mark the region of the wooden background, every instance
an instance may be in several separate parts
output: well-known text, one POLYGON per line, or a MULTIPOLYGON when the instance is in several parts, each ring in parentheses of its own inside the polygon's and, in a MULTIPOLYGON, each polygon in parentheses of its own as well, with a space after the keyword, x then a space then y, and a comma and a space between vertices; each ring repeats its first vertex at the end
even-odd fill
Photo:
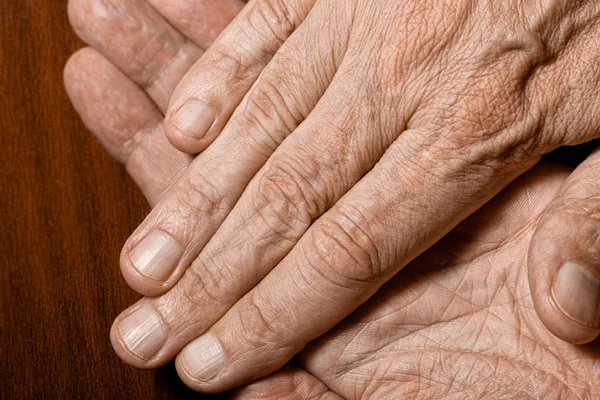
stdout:
POLYGON ((70 54, 82 46, 69 27, 66 10, 67 0, 0 0, 0 242, 1 296, 0 399, 121 399, 208 398, 190 393, 179 381, 172 365, 157 371, 139 371, 125 365, 112 352, 108 335, 112 320, 119 312, 139 297, 127 287, 118 270, 118 257, 121 245, 148 211, 147 203, 121 168, 113 162, 82 124, 70 104, 63 88, 62 69, 70 54))
MULTIPOLYGON (((112 320, 119 312, 138 298, 125 284, 118 269, 118 256, 122 244, 148 211, 146 202, 119 165, 114 163, 82 124, 70 104, 63 88, 62 69, 70 54, 81 46, 69 27, 66 10, 67 0, 0 0, 0 298, 1 335, 0 358, 0 399, 125 399, 208 398, 190 392, 179 382, 172 365, 157 371, 139 371, 125 365, 112 353, 108 334, 112 320)), ((554 158, 574 164, 598 143, 593 143, 580 150, 563 150, 554 158)))

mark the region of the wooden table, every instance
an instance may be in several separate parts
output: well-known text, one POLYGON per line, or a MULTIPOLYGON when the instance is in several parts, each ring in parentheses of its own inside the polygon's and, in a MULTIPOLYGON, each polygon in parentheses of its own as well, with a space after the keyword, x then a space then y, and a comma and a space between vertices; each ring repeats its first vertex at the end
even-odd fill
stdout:
POLYGON ((119 312, 139 297, 127 287, 118 270, 118 257, 121 245, 148 211, 146 202, 120 166, 113 162, 82 124, 70 104, 63 88, 62 69, 70 54, 82 45, 71 31, 67 18, 67 0, 0 0, 0 244, 1 296, 0 399, 129 399, 186 398, 193 395, 179 381, 172 365, 157 371, 139 371, 124 364, 113 354, 108 335, 112 320, 119 312))

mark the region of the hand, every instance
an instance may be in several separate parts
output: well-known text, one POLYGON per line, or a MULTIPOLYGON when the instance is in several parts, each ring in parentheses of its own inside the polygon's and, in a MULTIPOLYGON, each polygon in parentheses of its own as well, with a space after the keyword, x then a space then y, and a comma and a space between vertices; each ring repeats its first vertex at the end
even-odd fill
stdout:
POLYGON ((566 169, 543 165, 529 172, 415 261, 401 274, 395 277, 353 315, 299 354, 299 364, 304 370, 285 370, 276 375, 242 389, 238 394, 241 399, 321 398, 336 393, 347 399, 456 399, 473 398, 590 399, 600 396, 600 342, 584 347, 577 347, 561 341, 545 329, 535 312, 527 279, 527 248, 540 216, 568 174, 566 169))
MULTIPOLYGON (((599 347, 575 348, 557 340, 544 329, 534 313, 526 277, 525 257, 528 243, 540 214, 554 195, 567 172, 545 165, 530 173, 472 217, 390 282, 356 313, 324 337, 320 338, 300 355, 301 366, 286 369, 240 390, 235 397, 242 399, 327 399, 352 398, 429 398, 433 397, 458 398, 474 394, 492 397, 571 398, 592 398, 600 393, 598 374, 599 347)), ((108 70, 85 68, 90 74, 69 83, 89 89, 102 84, 108 70)), ((97 132, 108 146, 124 133, 110 129, 113 124, 102 118, 97 118, 97 132)), ((92 97, 74 98, 79 108, 110 106, 92 97)), ((119 98, 119 88, 128 81, 120 81, 113 75, 115 85, 105 86, 104 98, 119 98)), ((131 110, 132 115, 120 114, 115 122, 124 127, 138 107, 133 103, 123 110, 131 110)), ((152 169, 173 161, 163 158, 154 165, 141 166, 152 180, 152 169)), ((141 148, 152 147, 151 136, 136 143, 141 148)), ((160 186, 152 183, 144 189, 150 196, 160 196, 151 190, 160 186)), ((76 58, 71 66, 86 67, 85 58, 76 58)), ((96 65, 107 65, 96 58, 96 65)), ((95 118, 93 112, 83 118, 95 118)))
MULTIPOLYGON (((182 320, 182 323, 185 323, 185 320, 182 320)), ((403 136, 405 136, 404 134, 403 136)), ((235 120, 235 119, 234 118, 234 120, 235 120)), ((224 131, 224 133, 225 133, 225 132, 224 131)), ((175 278, 175 280, 176 280, 176 279, 175 278)), ((189 321, 188 320, 188 322, 189 322, 189 321)))
MULTIPOLYGON (((430 397, 459 398, 472 394, 494 397, 589 398, 599 395, 598 363, 599 347, 575 348, 557 340, 544 329, 534 312, 526 276, 526 260, 527 245, 542 211, 551 200, 566 174, 564 170, 543 166, 529 173, 455 230, 390 282, 358 311, 331 332, 310 345, 299 357, 302 366, 288 368, 238 391, 236 398, 245 399, 321 398, 326 399, 352 398, 413 398, 417 399, 430 397)), ((79 110, 108 109, 114 99, 125 99, 123 111, 111 119, 93 112, 81 114, 112 154, 120 152, 119 138, 127 135, 128 124, 142 108, 133 101, 143 98, 141 90, 121 92, 121 88, 135 87, 99 55, 94 59, 76 56, 69 65, 68 72, 86 71, 69 76, 68 87, 81 89, 77 93, 98 94, 93 88, 103 87, 101 98, 90 96, 72 97, 79 110)), ((139 172, 149 179, 139 181, 148 197, 160 198, 161 183, 171 184, 178 176, 152 174, 153 170, 167 171, 177 156, 173 151, 151 164, 141 164, 139 172)), ((145 136, 132 144, 131 152, 166 151, 156 147, 154 136, 145 136)), ((129 163, 128 152, 121 161, 129 163)))
POLYGON ((180 175, 189 165, 193 157, 179 151, 169 144, 163 130, 163 116, 176 85, 182 77, 244 6, 245 2, 238 0, 206 0, 199 2, 192 1, 136 0, 119 1, 101 0, 70 0, 69 15, 72 26, 81 39, 90 45, 74 54, 65 68, 65 85, 73 103, 85 123, 115 159, 126 166, 127 170, 153 206, 173 182, 173 178, 180 175))

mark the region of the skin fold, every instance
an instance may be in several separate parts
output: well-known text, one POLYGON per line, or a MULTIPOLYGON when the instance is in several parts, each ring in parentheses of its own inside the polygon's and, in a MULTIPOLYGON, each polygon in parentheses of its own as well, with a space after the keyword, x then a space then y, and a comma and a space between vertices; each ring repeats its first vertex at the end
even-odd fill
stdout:
MULTIPOLYGON (((412 286, 403 287, 395 283, 399 278, 395 278, 393 282, 385 286, 384 290, 363 307, 367 307, 368 312, 360 311, 354 315, 369 314, 369 316, 379 315, 377 312, 380 308, 388 310, 384 312, 391 312, 392 314, 401 315, 395 320, 391 317, 389 320, 391 325, 353 316, 350 325, 346 323, 315 344, 311 344, 300 358, 303 367, 314 375, 312 378, 303 371, 293 370, 287 375, 284 373, 272 379, 291 379, 290 376, 302 375, 306 379, 314 379, 314 376, 318 376, 328 387, 347 398, 366 397, 381 398, 387 389, 396 393, 418 394, 437 397, 438 393, 444 393, 459 397, 468 391, 461 391, 452 384, 452 379, 448 379, 448 376, 453 376, 451 373, 453 367, 462 373, 470 365, 475 371, 478 359, 474 361, 468 361, 464 364, 462 362, 470 356, 463 356, 454 359, 451 357, 439 357, 444 360, 448 360, 449 370, 440 367, 447 364, 436 364, 435 357, 414 363, 415 354, 401 352, 401 357, 394 350, 394 343, 401 348, 407 347, 406 343, 414 344, 416 354, 430 354, 422 349, 431 350, 431 354, 476 354, 481 356, 481 359, 490 359, 497 362, 497 367, 493 368, 500 378, 495 379, 498 382, 498 387, 493 386, 477 386, 479 380, 484 380, 484 375, 473 375, 474 381, 463 380, 462 388, 473 388, 473 393, 489 391, 489 393, 524 393, 534 398, 545 393, 556 393, 548 390, 559 390, 559 393, 564 393, 562 396, 578 396, 579 397, 591 396, 597 394, 598 389, 589 383, 598 381, 598 369, 594 370, 593 355, 586 359, 575 349, 559 341, 544 330, 544 335, 537 337, 532 332, 537 333, 543 325, 534 317, 533 303, 530 296, 524 293, 523 298, 529 298, 529 303, 523 304, 528 312, 519 312, 518 310, 511 314, 500 313, 505 318, 501 318, 503 322, 509 321, 507 324, 497 323, 496 318, 489 318, 486 309, 499 307, 499 304, 488 298, 490 293, 498 292, 504 295, 498 297, 503 301, 501 305, 506 306, 507 311, 509 308, 513 311, 523 305, 513 299, 512 303, 505 299, 511 296, 516 296, 515 293, 524 291, 523 284, 527 286, 527 280, 523 280, 523 276, 527 277, 526 269, 523 268, 529 241, 527 239, 530 238, 537 221, 537 218, 544 209, 543 205, 540 208, 535 207, 528 209, 531 213, 509 221, 497 222, 502 228, 514 233, 523 229, 530 235, 524 234, 523 241, 518 241, 510 235, 504 236, 504 239, 497 242, 490 239, 490 243, 496 243, 498 252, 490 252, 501 259, 514 257, 522 261, 502 264, 499 271, 493 269, 486 271, 481 265, 487 265, 491 259, 485 258, 475 258, 472 265, 468 256, 483 250, 481 248, 473 248, 474 253, 465 252, 464 254, 458 251, 459 257, 455 260, 447 256, 446 249, 437 247, 426 254, 434 254, 432 257, 443 258, 439 254, 442 254, 447 259, 442 263, 446 267, 439 271, 453 271, 449 266, 455 266, 454 274, 447 272, 451 276, 426 274, 413 277, 412 286), (544 376, 547 381, 552 381, 548 386, 540 385, 533 395, 533 390, 523 384, 523 388, 511 392, 509 389, 515 389, 509 382, 514 382, 515 377, 504 372, 510 370, 509 366, 515 363, 513 359, 520 359, 521 356, 526 357, 526 345, 520 351, 511 353, 510 349, 506 348, 498 349, 497 353, 488 349, 493 349, 498 346, 499 337, 513 337, 515 343, 521 343, 520 338, 534 336, 529 346, 539 346, 554 349, 557 346, 564 350, 558 351, 557 359, 553 361, 548 361, 549 365, 564 365, 565 369, 573 367, 567 365, 572 358, 582 363, 589 372, 579 381, 569 374, 568 372, 552 377, 544 376), (477 297, 475 292, 464 296, 466 299, 464 304, 454 304, 455 300, 444 301, 443 296, 447 294, 446 292, 459 292, 462 287, 460 283, 457 284, 453 279, 464 280, 465 282, 470 282, 470 285, 476 285, 476 283, 486 283, 478 280, 482 275, 478 275, 477 279, 465 272, 470 265, 473 269, 473 275, 478 269, 483 269, 483 276, 492 276, 492 282, 489 285, 476 288, 482 297, 477 297), (356 327, 374 326, 377 333, 381 333, 386 340, 378 341, 378 335, 373 335, 371 344, 361 344, 365 348, 362 351, 359 345, 358 350, 362 354, 365 352, 372 355, 372 358, 367 357, 362 361, 353 359, 354 346, 337 347, 337 343, 345 343, 341 338, 359 336, 356 327), (406 302, 407 292, 413 293, 414 288, 423 288, 423 281, 426 288, 433 287, 424 293, 412 299, 422 306, 418 308, 418 312, 411 311, 419 315, 411 320, 410 301, 406 302), (437 328, 447 326, 455 330, 470 333, 471 341, 466 340, 462 343, 450 334, 447 337, 448 331, 441 329, 441 332, 437 328), (505 336, 497 336, 496 339, 484 335, 480 342, 479 339, 473 340, 473 337, 479 338, 481 332, 486 332, 487 329, 497 333, 505 331, 505 336), (435 302, 439 302, 438 314, 443 309, 441 318, 434 309, 430 310, 432 314, 423 313, 423 303, 431 307, 438 307, 435 302), (427 337, 420 337, 429 331, 428 329, 414 329, 415 326, 434 326, 433 332, 430 340, 427 337), (355 361, 345 364, 327 363, 332 359, 343 359, 346 357, 355 361), (429 375, 417 368, 417 373, 414 369, 409 369, 423 362, 424 368, 431 370, 429 375), (337 365, 343 365, 335 377, 326 375, 336 370, 337 365), (506 247, 501 246, 508 237, 514 242, 506 247), (496 281, 501 281, 498 276, 503 276, 506 281, 497 287, 496 281), (516 325, 518 329, 512 331, 504 325, 516 325), (472 325, 463 321, 463 315, 466 315, 472 325), (342 376, 355 377, 345 381, 340 378, 342 376), (466 278, 457 278, 463 270, 466 278), (319 370, 319 366, 329 366, 328 369, 319 370), (470 262, 459 261, 465 256, 470 262), (425 294, 433 292, 424 298, 424 302, 420 302, 425 294), (386 303, 386 292, 391 303, 386 303), (390 380, 387 371, 395 377, 390 380), (448 291, 447 288, 445 293, 443 287, 450 287, 452 290, 448 291), (448 310, 448 322, 444 314, 448 310), (451 343, 454 347, 450 346, 448 349, 446 343, 451 343), (438 347, 432 345, 435 339, 438 347), (334 343, 335 345, 327 345, 322 343, 334 343), (363 379, 356 379, 357 375, 363 377, 363 379), (528 316, 523 320, 521 314, 528 316), (480 321, 481 315, 487 316, 480 321), (396 382, 398 384, 394 386, 391 382, 396 382), (408 376, 413 376, 413 379, 408 379, 408 376), (400 336, 396 332, 403 332, 400 336), (422 381, 430 382, 426 385, 422 381), (432 384, 430 381, 435 381, 436 384, 432 384), (394 353, 393 361, 390 359, 394 353), (341 387, 350 388, 342 390, 341 387), (487 297, 482 295, 487 292, 487 297), (383 351, 378 346, 383 346, 383 351), (408 338, 408 342, 402 342, 408 338), (580 391, 577 387, 583 387, 580 391), (353 384, 347 385, 354 380, 353 384), (507 255, 515 253, 510 257, 507 255), (531 318, 535 323, 529 321, 531 318), (394 289, 387 289, 392 286, 394 289), (505 377, 503 381, 500 377, 505 377), (518 229, 511 231, 512 228, 518 229), (503 285, 506 285, 506 291, 503 285)), ((162 113, 167 112, 169 96, 173 93, 174 86, 202 53, 209 40, 204 36, 205 32, 215 32, 216 29, 194 30, 189 18, 179 26, 173 21, 177 21, 177 18, 172 17, 178 15, 177 7, 164 7, 162 9, 160 4, 153 4, 153 7, 148 7, 146 3, 140 1, 138 5, 132 2, 104 9, 104 12, 98 8, 82 8, 86 12, 92 11, 101 17, 96 17, 95 21, 100 21, 96 30, 85 28, 83 24, 77 32, 97 50, 87 49, 82 51, 72 59, 66 71, 67 88, 78 110, 86 123, 97 135, 116 158, 127 165, 129 171, 153 203, 161 200, 154 214, 167 219, 173 215, 180 216, 187 215, 189 220, 194 221, 196 217, 206 218, 208 216, 217 216, 212 218, 215 226, 219 223, 218 218, 223 217, 225 212, 214 206, 200 213, 185 209, 179 209, 181 212, 169 213, 169 204, 181 206, 181 204, 177 204, 181 199, 171 193, 178 193, 178 190, 186 190, 186 185, 190 183, 188 179, 192 174, 197 174, 198 166, 211 169, 214 164, 210 161, 215 160, 220 168, 240 162, 239 153, 235 146, 228 154, 233 158, 230 161, 225 157, 212 158, 219 151, 219 140, 228 145, 237 145, 244 151, 245 140, 241 142, 234 141, 232 143, 221 138, 226 136, 227 129, 223 132, 223 136, 218 138, 216 143, 194 161, 194 165, 188 170, 186 168, 193 158, 171 146, 165 139, 162 126, 162 113), (105 40, 109 30, 115 30, 116 22, 121 22, 124 17, 130 23, 118 25, 122 32, 111 32, 111 42, 105 40), (201 32, 197 38, 188 38, 179 32, 201 32), (179 177, 185 184, 178 183, 173 186, 173 182, 179 177), (210 152, 213 146, 217 146, 211 155, 210 152), (150 33, 150 37, 144 37, 144 33, 150 33), (173 187, 167 194, 167 188, 173 187), (107 14, 106 10, 113 10, 107 14), (171 15, 170 21, 167 16, 171 15), (140 88, 145 90, 145 94, 140 88)), ((205 285, 206 284, 206 276, 198 275, 198 271, 186 273, 185 277, 189 283, 183 284, 180 281, 171 292, 158 299, 145 299, 141 304, 144 307, 150 302, 152 308, 160 310, 164 323, 173 330, 174 339, 170 337, 171 343, 167 342, 166 349, 155 358, 149 364, 148 361, 135 359, 135 354, 128 354, 115 336, 115 331, 113 331, 113 340, 116 340, 116 349, 125 360, 139 366, 155 366, 168 359, 171 353, 173 356, 179 346, 194 338, 202 329, 198 324, 204 324, 203 319, 210 320, 219 314, 218 309, 227 310, 221 305, 228 304, 233 298, 211 298, 211 301, 216 301, 217 314, 202 310, 208 305, 205 300, 198 302, 191 289, 197 290, 199 288, 198 279, 205 285), (188 315, 189 312, 193 312, 194 320, 189 321, 189 318, 180 317, 181 315, 188 315), (192 308, 186 306, 185 301, 191 301, 192 308), (182 302, 181 295, 186 300, 182 302)), ((228 340, 246 342, 252 347, 260 348, 264 353, 276 360, 276 363, 266 363, 263 368, 252 370, 250 379, 256 378, 273 370, 273 365, 282 365, 289 355, 303 347, 308 338, 315 334, 310 331, 307 334, 296 340, 300 341, 280 348, 281 343, 276 342, 282 332, 268 330, 264 331, 260 325, 252 325, 252 320, 237 320, 234 313, 232 317, 225 317, 225 328, 219 332, 218 327, 216 331, 221 342, 228 340), (264 338, 274 341, 271 343, 263 343, 264 338), (247 326, 253 327, 246 333, 247 326)), ((276 210, 266 209, 267 212, 275 212, 267 215, 264 221, 257 220, 259 230, 246 232, 243 230, 239 241, 230 242, 226 233, 221 235, 222 241, 217 240, 212 248, 214 252, 230 246, 243 254, 251 249, 244 248, 242 245, 242 239, 251 232, 259 238, 275 230, 277 234, 282 233, 280 224, 282 217, 288 217, 294 214, 286 207, 296 188, 279 185, 280 178, 286 183, 285 179, 292 175, 283 176, 273 175, 268 182, 275 182, 280 190, 292 190, 292 192, 283 192, 284 195, 278 203, 277 199, 273 199, 275 204, 281 207, 276 210), (260 221, 269 223, 266 226, 260 227, 260 221)), ((218 391, 234 385, 250 378, 237 372, 237 368, 243 369, 242 367, 250 362, 262 366, 258 357, 251 351, 244 350, 229 351, 232 360, 228 366, 232 371, 220 371, 220 378, 214 382, 194 382, 189 375, 181 377, 193 387, 199 390, 218 391)), ((375 286, 375 289, 383 283, 383 277, 385 274, 377 273, 380 277, 374 278, 372 271, 366 271, 370 275, 365 279, 361 270, 351 271, 359 275, 349 277, 340 275, 346 282, 352 283, 349 287, 354 292, 359 292, 357 305, 366 300, 366 294, 371 294, 369 288, 375 286), (357 286, 354 281, 359 281, 357 286)), ((529 165, 529 162, 525 162, 527 157, 518 160, 516 163, 503 162, 491 165, 486 164, 484 170, 494 171, 490 176, 480 177, 479 175, 471 175, 477 179, 481 178, 481 182, 488 178, 489 182, 482 186, 491 193, 502 188, 492 178, 505 175, 511 177, 510 168, 516 168, 515 165, 522 167, 521 163, 529 165)), ((549 177, 545 180, 538 177, 547 175, 540 173, 532 174, 545 183, 544 185, 530 184, 537 189, 547 205, 562 182, 565 172, 547 172, 549 177), (556 176, 563 176, 560 179, 556 176)), ((271 240, 267 241, 268 246, 278 245, 284 249, 297 240, 294 231, 306 225, 306 222, 299 220, 297 226, 285 227, 287 236, 282 236, 285 240, 282 242, 278 234, 274 238, 278 240, 274 243, 271 240)), ((250 122, 256 123, 256 119, 261 115, 249 112, 234 115, 229 125, 239 128, 250 122)), ((409 273, 399 275, 406 284, 405 280, 417 273, 422 273, 430 267, 429 262, 420 260, 429 258, 426 255, 420 258, 411 265, 409 273)), ((485 230, 474 229, 480 233, 481 237, 472 236, 467 238, 454 239, 448 247, 454 249, 460 249, 463 243, 472 241, 478 243, 486 238, 485 230)), ((355 162, 349 159, 342 158, 327 159, 327 146, 320 149, 325 152, 324 160, 343 164, 356 177, 362 174, 360 168, 352 167, 351 164, 344 164, 344 162, 355 162)), ((368 167, 377 157, 372 155, 382 151, 386 146, 379 142, 379 146, 372 149, 373 154, 359 155, 358 158, 363 163, 362 169, 368 167)), ((480 200, 487 200, 488 194, 484 196, 481 192, 470 193, 474 197, 471 200, 462 198, 461 201, 465 201, 467 208, 480 200)), ((245 99, 241 107, 247 109, 252 107, 252 104, 260 105, 259 103, 252 103, 252 94, 262 92, 257 88, 261 81, 255 84, 255 89, 245 99)), ((272 131, 281 133, 280 130, 287 126, 294 126, 294 121, 282 121, 283 125, 278 125, 277 117, 270 127, 272 131)), ((423 169, 436 171, 432 161, 440 162, 438 155, 429 159, 427 157, 435 155, 429 151, 425 160, 430 162, 422 164, 428 167, 423 169)), ((334 301, 334 304, 338 304, 332 308, 343 307, 336 313, 341 316, 338 319, 353 310, 335 302, 336 296, 332 299, 325 297, 323 300, 334 301)), ((321 214, 329 208, 326 201, 322 205, 316 204, 315 208, 311 210, 304 210, 304 212, 321 214)), ((356 138, 349 142, 331 143, 334 148, 352 150, 352 141, 363 139, 356 138)), ((231 283, 239 286, 224 287, 231 290, 243 291, 244 287, 238 284, 240 277, 228 277, 231 283)), ((266 255, 259 252, 253 255, 257 260, 277 260, 277 254, 266 255)), ((260 277, 260 271, 251 271, 242 276, 246 281, 253 281, 260 277)), ((192 203, 201 204, 206 198, 205 193, 196 193, 194 196, 189 198, 192 203)), ((341 287, 339 295, 346 295, 348 286, 346 283, 335 282, 334 291, 341 287)), ((379 104, 370 105, 366 115, 379 115, 375 120, 382 118, 376 107, 379 104)), ((181 15, 189 15, 191 5, 183 1, 180 11, 181 15)), ((319 89, 319 78, 325 79, 321 83, 327 81, 327 72, 323 71, 323 75, 309 82, 319 89)), ((443 172, 442 177, 447 178, 463 172, 459 171, 465 165, 458 163, 459 170, 452 170, 450 175, 446 175, 448 171, 443 172)), ((248 157, 244 166, 256 163, 254 168, 260 167, 260 162, 256 161, 256 157, 248 157)), ((338 194, 334 188, 329 202, 332 202, 343 194, 343 189, 338 189, 338 194)), ((81 3, 70 8, 72 20, 77 20, 77 7, 81 7, 81 3)), ((263 109, 265 115, 273 117, 269 114, 274 108, 267 107, 272 98, 265 97, 267 106, 263 109)), ((435 107, 426 111, 431 111, 426 119, 435 121, 437 112, 435 107)), ((128 279, 134 288, 138 288, 140 283, 145 283, 143 279, 128 279)), ((460 119, 457 121, 466 124, 462 127, 471 128, 478 125, 473 122, 460 119)), ((317 143, 324 145, 325 142, 318 142, 327 138, 326 134, 313 136, 312 139, 316 139, 317 143)), ((219 46, 214 47, 218 49, 201 60, 213 60, 215 54, 219 54, 219 46)), ((410 244, 413 248, 416 246, 412 241, 422 242, 426 240, 417 235, 411 239, 410 244)), ((384 131, 383 126, 364 125, 369 130, 384 131)), ((351 184, 352 177, 341 177, 340 185, 351 184)), ((241 4, 231 5, 231 16, 241 9, 241 4)), ((486 223, 488 219, 494 219, 496 214, 491 212, 481 217, 486 223)), ((583 129, 585 123, 592 123, 590 121, 584 121, 580 133, 576 134, 584 136, 590 127, 583 129)), ((215 63, 226 72, 231 63, 215 63)), ((441 136, 436 136, 438 141, 444 142, 447 139, 444 132, 439 132, 441 136)), ((289 152, 298 148, 294 147, 302 143, 291 141, 292 145, 288 146, 289 152)), ((527 373, 530 379, 522 381, 531 383, 531 379, 540 377, 534 373, 527 373)), ((303 111, 301 106, 297 109, 298 115, 306 115, 307 105, 303 111)), ((488 149, 484 146, 473 151, 477 154, 480 151, 487 154, 488 149)), ((323 288, 313 287, 308 280, 310 289, 317 289, 314 293, 323 296, 319 291, 323 288)), ((278 311, 267 304, 259 310, 278 311)), ((472 225, 478 228, 487 225, 480 220, 472 225)), ((499 140, 502 144, 505 137, 503 136, 499 139, 496 137, 490 138, 490 143, 499 140)), ((455 76, 457 87, 462 88, 460 76, 455 76)), ((223 206, 225 210, 232 207, 226 201, 218 204, 223 206)), ((405 204, 413 204, 416 200, 422 199, 417 192, 413 203, 409 200, 405 204)), ((358 126, 362 126, 362 113, 358 113, 358 126)), ((394 108, 390 111, 390 104, 383 108, 385 111, 394 114, 394 108)), ((434 228, 426 225, 424 230, 427 235, 434 228)), ((326 174, 321 176, 318 169, 315 173, 317 178, 327 178, 326 174)), ((244 212, 250 212, 252 217, 253 208, 248 211, 241 210, 239 215, 247 216, 244 212)), ((539 355, 543 360, 550 357, 542 351, 539 355)), ((243 180, 231 185, 243 188, 243 180)), ((248 391, 268 383, 263 382, 249 388, 248 391)), ((204 182, 202 187, 212 187, 213 182, 204 182)), ((164 286, 163 284, 161 291, 176 282, 176 279, 164 286)), ((260 133, 259 131, 252 131, 252 127, 248 125, 250 135, 260 133)), ((204 228, 207 236, 212 235, 211 228, 204 228)), ((449 209, 444 209, 451 216, 454 211, 450 205, 449 209)), ((227 21, 224 17, 218 26, 225 26, 227 21)), ((337 131, 340 127, 334 126, 335 124, 326 125, 337 131)), ((190 19, 203 26, 207 22, 190 19)), ((503 214, 497 207, 490 206, 497 213, 503 214)), ((282 281, 289 284, 284 275, 280 275, 282 281)), ((534 361, 525 363, 524 371, 527 365, 535 365, 534 361)), ((177 267, 181 269, 181 274, 185 268, 184 263, 177 267)), ((432 192, 435 195, 437 189, 440 189, 434 185, 432 192)), ((243 93, 243 84, 236 89, 243 93)), ((503 205, 510 208, 510 199, 503 205)), ((195 226, 190 229, 190 234, 198 234, 194 232, 195 226)), ((331 55, 331 60, 335 65, 335 55, 331 55)), ((187 255, 190 261, 194 256, 192 253, 187 255)), ((209 87, 209 89, 217 87, 219 82, 209 87)), ((525 197, 532 195, 525 189, 525 197)), ((224 98, 236 97, 229 93, 224 98)), ((329 323, 333 320, 329 317, 324 318, 329 323)), ((366 200, 376 202, 377 199, 367 198, 366 200)), ((432 184, 438 182, 430 176, 432 184)), ((358 263, 357 266, 361 264, 369 264, 369 261, 358 263)), ((323 319, 322 313, 314 316, 323 319)), ((513 139, 513 133, 508 134, 508 138, 513 139)), ((531 162, 536 161, 536 155, 531 158, 531 162)), ((277 138, 269 137, 269 140, 277 141, 277 138)), ((392 210, 387 210, 392 214, 391 218, 395 218, 392 210)), ((216 279, 224 279, 226 276, 218 276, 216 279)), ((277 285, 271 287, 277 293, 277 285)), ((332 396, 326 390, 321 393, 332 396)), ((208 15, 199 12, 193 15, 208 15)), ((419 138, 421 135, 413 135, 412 138, 419 138)), ((206 290, 199 290, 200 293, 208 293, 206 290)), ((254 315, 254 317, 260 317, 259 322, 264 316, 254 315)), ((234 166, 229 173, 236 172, 234 166)), ((537 353, 533 352, 531 357, 535 358, 537 353)), ((261 147, 262 150, 268 150, 269 147, 261 147)), ((236 74, 226 74, 229 78, 236 74)), ((343 136, 344 129, 338 131, 343 136)), ((415 153, 417 156, 423 156, 422 153, 415 153)), ((209 251, 206 257, 213 256, 209 251)), ((448 149, 456 150, 456 147, 449 147, 448 149)), ((242 177, 249 176, 247 171, 242 177)), ((280 59, 286 60, 286 57, 280 56, 280 59)), ((411 182, 408 180, 405 182, 406 186, 411 182)), ((385 194, 381 194, 381 198, 386 198, 385 194)), ((258 204, 264 211, 264 205, 258 204)), ((433 263, 436 267, 441 262, 433 263)), ((402 261, 396 263, 401 267, 402 261)), ((449 179, 456 184, 457 180, 449 179)), ((140 309, 139 305, 132 310, 140 309)), ((171 222, 175 230, 175 222, 171 222)), ((327 235, 335 239, 335 235, 327 235)), ((219 285, 212 288, 220 289, 219 285)), ((206 7, 211 5, 206 1, 206 7)), ((250 13, 254 8, 248 8, 250 13)), ((331 118, 331 113, 325 112, 331 118)), ((290 51, 294 50, 293 46, 290 47, 290 51)), ((207 225, 211 224, 210 217, 207 225)), ((362 342, 369 341, 361 338, 362 342)), ((98 3, 84 3, 88 5, 98 3)), ((378 138, 384 140, 383 135, 378 138)), ((158 221, 157 223, 165 223, 164 221, 158 221)), ((218 188, 215 188, 215 193, 218 192, 218 188)), ((126 279, 129 273, 125 272, 126 279)), ((558 121, 553 124, 560 125, 558 121)), ((318 132, 310 131, 316 135, 318 132)), ((314 303, 320 307, 319 302, 314 303)), ((362 334, 372 328, 366 329, 362 334)), ((171 105, 176 104, 176 99, 171 105)), ((496 149, 491 153, 496 154, 496 149)), ((500 200, 495 200, 496 205, 500 200)), ((493 226, 488 226, 493 231, 493 226)), ((465 339, 462 335, 458 338, 465 339)), ((209 15, 217 15, 216 12, 209 15)), ((469 108, 475 104, 469 104, 469 108)), ((423 146, 423 143, 419 143, 419 146, 423 146)), ((242 229, 238 225, 236 229, 242 229)), ((337 275, 340 271, 334 271, 337 275)), ((258 205, 254 202, 253 207, 258 205)), ((226 39, 227 35, 221 37, 226 39)), ((181 372, 181 361, 179 365, 181 372)), ((77 23, 74 24, 77 30, 77 23)), ((192 77, 195 70, 192 70, 192 77)), ((273 195, 274 192, 267 192, 273 195)), ((385 229, 392 229, 386 226, 385 229)), ((251 83, 251 79, 246 80, 251 83)), ((589 100, 593 103, 593 98, 589 100)), ((390 131, 398 130, 394 128, 390 131)), ((411 128, 411 129, 421 129, 421 128, 411 128)), ((337 177, 335 174, 331 178, 337 177)), ((219 265, 221 267, 228 264, 219 265)), ((469 288, 469 283, 467 283, 467 288, 469 288)), ((382 317, 385 321, 387 317, 382 317)))

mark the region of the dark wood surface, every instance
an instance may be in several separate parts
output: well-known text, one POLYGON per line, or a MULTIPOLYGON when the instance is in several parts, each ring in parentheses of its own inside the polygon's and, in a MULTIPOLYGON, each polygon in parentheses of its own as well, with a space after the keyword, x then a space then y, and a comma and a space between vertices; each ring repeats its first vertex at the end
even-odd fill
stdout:
POLYGON ((112 352, 108 335, 112 320, 119 312, 140 297, 127 288, 118 269, 118 255, 122 244, 148 210, 146 202, 120 166, 113 162, 82 124, 70 104, 63 88, 62 69, 70 54, 82 45, 71 31, 66 14, 67 0, 0 0, 0 241, 1 295, 0 399, 106 399, 188 398, 192 396, 177 379, 172 366, 156 371, 139 371, 125 365, 112 352))

